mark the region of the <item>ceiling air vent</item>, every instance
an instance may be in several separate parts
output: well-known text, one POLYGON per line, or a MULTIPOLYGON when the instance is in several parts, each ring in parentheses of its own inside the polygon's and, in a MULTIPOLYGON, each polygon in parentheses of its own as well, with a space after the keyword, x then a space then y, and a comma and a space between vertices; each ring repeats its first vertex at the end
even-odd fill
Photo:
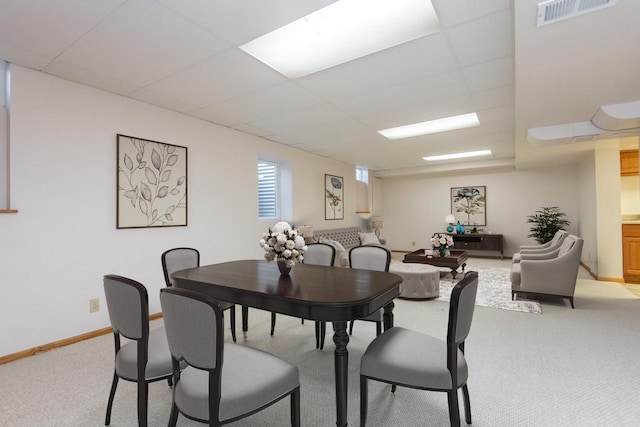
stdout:
POLYGON ((538 4, 537 26, 541 26, 555 22, 613 6, 617 3, 617 0, 549 0, 538 4))

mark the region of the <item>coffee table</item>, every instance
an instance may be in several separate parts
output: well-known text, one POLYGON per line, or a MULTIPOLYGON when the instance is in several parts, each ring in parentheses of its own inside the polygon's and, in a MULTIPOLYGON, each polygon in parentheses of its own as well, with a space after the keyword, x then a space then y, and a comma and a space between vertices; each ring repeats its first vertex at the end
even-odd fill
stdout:
POLYGON ((458 267, 462 267, 462 272, 464 272, 468 255, 466 251, 454 250, 450 250, 450 256, 446 257, 430 256, 432 255, 426 256, 426 249, 419 249, 419 250, 406 254, 403 260, 404 263, 418 263, 427 264, 439 267, 450 268, 452 276, 455 280, 457 273, 458 267))

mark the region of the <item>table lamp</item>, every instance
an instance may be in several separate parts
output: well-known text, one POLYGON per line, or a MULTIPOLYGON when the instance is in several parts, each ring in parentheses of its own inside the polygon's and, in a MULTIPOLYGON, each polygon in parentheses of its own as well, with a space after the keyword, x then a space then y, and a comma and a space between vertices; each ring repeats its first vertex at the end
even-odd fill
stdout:
POLYGON ((376 220, 372 221, 372 227, 375 231, 376 236, 379 237, 380 237, 380 233, 379 229, 383 228, 383 221, 381 220, 376 220))
POLYGON ((305 243, 311 243, 315 241, 313 237, 314 235, 313 226, 307 225, 303 225, 297 227, 299 234, 303 236, 305 240, 305 243))
POLYGON ((456 222, 456 219, 454 215, 452 214, 448 214, 445 218, 445 222, 448 223, 448 228, 447 226, 446 231, 450 233, 454 231, 454 226, 456 222))

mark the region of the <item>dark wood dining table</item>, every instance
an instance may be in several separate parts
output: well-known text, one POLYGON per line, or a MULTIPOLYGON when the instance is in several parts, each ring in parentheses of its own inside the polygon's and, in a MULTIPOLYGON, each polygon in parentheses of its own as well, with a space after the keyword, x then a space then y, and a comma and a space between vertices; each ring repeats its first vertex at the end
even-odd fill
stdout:
POLYGON ((172 274, 175 286, 203 293, 220 300, 310 320, 333 322, 335 350, 334 355, 337 426, 347 426, 348 335, 346 331, 347 322, 364 317, 384 308, 384 330, 393 326, 393 300, 399 295, 402 278, 396 274, 367 270, 299 264, 295 265, 289 275, 281 275, 275 263, 269 263, 263 260, 239 260, 204 266, 179 271, 172 274))

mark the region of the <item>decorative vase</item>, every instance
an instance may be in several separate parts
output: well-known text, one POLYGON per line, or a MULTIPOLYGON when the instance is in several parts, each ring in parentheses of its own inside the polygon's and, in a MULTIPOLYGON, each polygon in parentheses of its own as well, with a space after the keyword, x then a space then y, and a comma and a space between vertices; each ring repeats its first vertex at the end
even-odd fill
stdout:
POLYGON ((452 233, 454 230, 454 228, 452 224, 448 224, 450 225, 446 228, 446 230, 448 233, 452 233))
POLYGON ((456 233, 459 234, 464 234, 465 232, 465 228, 458 220, 456 227, 456 233))
POLYGON ((278 259, 277 262, 278 268, 282 276, 283 275, 289 275, 291 268, 286 265, 286 261, 283 259, 278 259))
POLYGON ((448 249, 438 249, 438 253, 440 257, 446 257, 450 255, 450 250, 448 249))

